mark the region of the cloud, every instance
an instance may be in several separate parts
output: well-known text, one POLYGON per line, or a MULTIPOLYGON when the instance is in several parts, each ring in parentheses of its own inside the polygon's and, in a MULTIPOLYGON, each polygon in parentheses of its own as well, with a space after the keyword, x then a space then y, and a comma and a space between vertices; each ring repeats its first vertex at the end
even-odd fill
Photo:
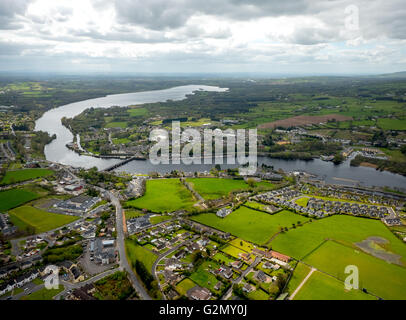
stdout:
POLYGON ((229 18, 233 20, 247 20, 259 17, 298 14, 307 10, 309 4, 304 0, 278 1, 280 0, 255 0, 257 1, 229 0, 220 1, 214 0, 150 0, 146 1, 140 0, 115 0, 115 6, 119 21, 121 22, 144 26, 151 29, 157 30, 178 28, 186 24, 192 15, 211 15, 221 17, 229 18))
POLYGON ((28 5, 30 1, 28 0, 0 0, 0 29, 15 29, 21 27, 20 22, 16 19, 17 15, 23 15, 25 12, 28 5))
POLYGON ((170 70, 236 71, 301 70, 317 71, 330 66, 328 70, 346 64, 352 71, 389 67, 406 68, 405 56, 406 42, 406 8, 403 4, 404 0, 293 0, 289 1, 271 0, 117 0, 26 0, 0 0, 0 69, 18 65, 17 61, 30 68, 33 61, 53 69, 61 62, 61 68, 69 69, 82 63, 84 67, 92 69, 96 66, 108 66, 112 69, 153 71, 170 70), (351 4, 359 9, 359 29, 351 29, 345 25, 350 13, 346 10, 351 4))

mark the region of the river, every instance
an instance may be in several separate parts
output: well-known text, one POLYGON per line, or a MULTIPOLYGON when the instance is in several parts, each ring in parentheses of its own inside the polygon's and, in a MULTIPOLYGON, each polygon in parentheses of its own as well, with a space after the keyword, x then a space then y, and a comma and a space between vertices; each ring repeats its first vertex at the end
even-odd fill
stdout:
MULTIPOLYGON (((98 108, 107 108, 113 106, 120 106, 137 105, 145 103, 163 102, 169 100, 183 100, 188 95, 198 90, 223 92, 229 89, 202 85, 187 85, 168 89, 113 95, 71 103, 48 111, 36 122, 35 131, 46 131, 51 135, 56 134, 57 138, 45 147, 45 155, 47 160, 77 167, 89 168, 95 166, 101 170, 121 161, 117 159, 104 159, 88 156, 80 155, 67 148, 66 144, 73 141, 73 135, 67 128, 62 125, 61 120, 64 117, 72 118, 81 113, 86 109, 91 107, 98 108)), ((383 172, 367 167, 351 167, 348 160, 339 165, 317 159, 310 161, 273 159, 266 157, 258 157, 258 164, 273 165, 276 170, 280 168, 286 171, 303 171, 314 174, 329 183, 352 185, 357 184, 368 186, 382 186, 406 188, 406 177, 388 172, 383 172)), ((214 165, 153 165, 148 161, 134 160, 119 168, 115 171, 126 171, 132 173, 147 173, 153 171, 163 173, 178 170, 189 172, 200 171, 209 171, 214 165)), ((236 165, 222 165, 222 169, 236 167, 236 165)))

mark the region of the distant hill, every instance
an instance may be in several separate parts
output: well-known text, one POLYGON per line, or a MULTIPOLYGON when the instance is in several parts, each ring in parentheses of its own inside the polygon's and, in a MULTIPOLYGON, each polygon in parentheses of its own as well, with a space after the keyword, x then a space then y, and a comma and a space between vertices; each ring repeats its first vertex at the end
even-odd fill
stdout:
POLYGON ((384 74, 378 75, 375 77, 384 78, 406 78, 406 71, 403 71, 399 72, 384 74))

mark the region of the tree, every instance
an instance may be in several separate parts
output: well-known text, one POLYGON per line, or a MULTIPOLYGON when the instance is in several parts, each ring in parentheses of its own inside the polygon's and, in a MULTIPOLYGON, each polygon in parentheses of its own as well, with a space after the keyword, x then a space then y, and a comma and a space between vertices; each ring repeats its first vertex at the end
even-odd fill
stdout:
POLYGON ((251 188, 255 187, 255 180, 252 178, 248 178, 246 182, 247 182, 247 183, 251 188))
POLYGON ((344 157, 341 152, 339 152, 334 156, 333 163, 335 164, 339 164, 344 161, 344 157))

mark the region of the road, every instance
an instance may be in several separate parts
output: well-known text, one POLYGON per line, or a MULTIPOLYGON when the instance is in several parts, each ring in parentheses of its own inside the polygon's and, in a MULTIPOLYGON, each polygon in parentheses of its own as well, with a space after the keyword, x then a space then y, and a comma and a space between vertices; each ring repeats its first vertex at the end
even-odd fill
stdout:
POLYGON ((101 273, 95 276, 84 281, 83 281, 76 283, 72 283, 61 280, 60 284, 64 286, 64 290, 58 294, 52 299, 54 300, 59 300, 61 296, 64 296, 67 292, 67 291, 79 288, 91 283, 93 283, 101 279, 118 271, 120 270, 118 268, 114 268, 101 273))
MULTIPOLYGON (((156 273, 156 268, 160 261, 164 258, 172 253, 177 250, 189 243, 195 240, 200 236, 198 235, 196 235, 190 239, 185 241, 171 249, 165 252, 158 256, 158 257, 153 264, 152 269, 151 267, 151 272, 155 279, 158 283, 159 285, 159 279, 156 273)), ((162 294, 165 299, 166 299, 165 294, 161 291, 162 294)))
POLYGON ((296 294, 299 292, 302 287, 307 281, 316 269, 312 267, 310 271, 307 275, 295 290, 289 298, 289 300, 293 300, 296 294))
POLYGON ((129 265, 125 251, 125 241, 124 243, 125 238, 123 226, 123 210, 119 200, 111 191, 107 191, 108 197, 109 195, 110 200, 116 208, 116 216, 117 246, 119 254, 119 261, 120 267, 128 272, 131 282, 141 299, 146 300, 151 300, 151 298, 145 289, 139 281, 136 276, 130 265, 129 265))
POLYGON ((253 263, 245 270, 243 272, 238 278, 232 281, 232 285, 223 296, 221 299, 222 300, 227 300, 231 294, 232 292, 233 285, 236 284, 240 283, 248 273, 260 263, 261 259, 260 257, 256 257, 253 263))

